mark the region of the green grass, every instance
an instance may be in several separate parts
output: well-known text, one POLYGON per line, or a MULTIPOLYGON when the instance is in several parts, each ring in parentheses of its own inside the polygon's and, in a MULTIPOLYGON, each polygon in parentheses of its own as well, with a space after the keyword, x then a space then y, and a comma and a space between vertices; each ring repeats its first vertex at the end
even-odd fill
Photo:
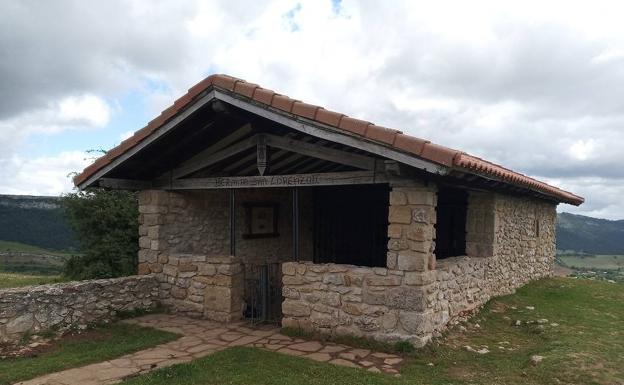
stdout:
POLYGON ((313 384, 395 384, 394 378, 384 375, 375 375, 362 370, 348 368, 315 362, 310 360, 252 348, 240 347, 235 347, 192 362, 187 364, 177 365, 124 381, 122 385, 165 385, 182 384, 186 385, 237 384, 243 385, 258 384, 268 385, 313 384))
POLYGON ((16 252, 37 254, 41 254, 52 255, 62 257, 68 257, 72 254, 62 251, 56 251, 44 249, 36 246, 16 242, 0 240, 0 252, 16 252))
POLYGON ((18 273, 26 275, 58 275, 62 273, 66 261, 71 255, 69 252, 48 250, 35 246, 14 242, 0 240, 0 272, 13 273, 18 273))
POLYGON ((234 348, 192 362, 161 370, 125 381, 124 385, 155 384, 247 384, 422 384, 426 385, 457 384, 569 384, 604 385, 621 384, 624 378, 624 285, 605 282, 564 278, 539 280, 526 286, 513 295, 492 300, 467 326, 467 331, 451 330, 435 343, 408 356, 401 378, 372 374, 362 370, 340 367, 251 348, 234 348), (490 353, 481 355, 465 350, 466 344, 475 348, 488 345, 490 353), (537 367, 530 364, 530 357, 536 354, 546 357, 537 367), (525 324, 543 318, 550 320, 543 330, 535 323, 525 324), (523 326, 513 326, 515 320, 523 320, 523 326), (498 349, 499 344, 514 350, 498 349), (525 306, 533 306, 535 310, 529 310, 525 306), (555 327, 549 323, 560 324, 555 327))
POLYGON ((42 353, 37 357, 0 360, 0 385, 10 384, 65 369, 103 361, 174 340, 178 335, 159 330, 121 323, 114 323, 89 331, 88 338, 64 338, 57 343, 52 350, 42 353))
POLYGON ((624 268, 624 255, 589 255, 585 256, 577 255, 561 255, 557 257, 567 266, 571 268, 601 269, 606 269, 610 270, 615 269, 624 268))
POLYGON ((35 285, 39 285, 51 283, 61 282, 62 280, 60 276, 56 275, 37 275, 17 273, 5 273, 0 270, 0 289, 7 288, 19 287, 35 285))

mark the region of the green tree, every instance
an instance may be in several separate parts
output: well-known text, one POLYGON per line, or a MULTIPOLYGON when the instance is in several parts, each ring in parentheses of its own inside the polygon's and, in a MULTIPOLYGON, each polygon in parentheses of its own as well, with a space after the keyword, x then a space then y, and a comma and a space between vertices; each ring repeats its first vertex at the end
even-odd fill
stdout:
POLYGON ((68 222, 74 231, 83 255, 70 257, 65 266, 64 274, 67 278, 80 280, 85 279, 118 277, 136 274, 137 270, 138 238, 138 210, 136 193, 124 191, 109 191, 102 189, 91 189, 67 194, 62 197, 62 203, 64 207, 68 222))

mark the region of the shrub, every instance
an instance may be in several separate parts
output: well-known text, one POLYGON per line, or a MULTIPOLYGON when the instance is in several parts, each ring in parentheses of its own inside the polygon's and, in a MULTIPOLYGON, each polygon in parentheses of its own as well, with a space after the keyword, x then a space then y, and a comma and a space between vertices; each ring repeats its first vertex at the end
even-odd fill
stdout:
POLYGON ((73 229, 80 244, 83 255, 71 257, 65 264, 64 275, 69 279, 78 279, 110 278, 136 274, 137 268, 138 238, 138 210, 136 193, 124 191, 109 191, 102 189, 91 189, 63 195, 62 201, 69 224, 73 229))

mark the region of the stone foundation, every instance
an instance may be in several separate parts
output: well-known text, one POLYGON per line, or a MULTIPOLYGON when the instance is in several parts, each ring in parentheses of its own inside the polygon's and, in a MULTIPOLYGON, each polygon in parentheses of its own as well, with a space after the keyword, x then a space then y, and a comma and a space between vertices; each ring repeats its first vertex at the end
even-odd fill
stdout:
POLYGON ((74 327, 82 329, 90 323, 107 321, 113 319, 118 311, 146 310, 155 307, 158 303, 158 283, 152 275, 84 281, 0 290, 0 342, 19 340, 26 333, 34 333, 45 330, 52 329, 63 331, 74 327))

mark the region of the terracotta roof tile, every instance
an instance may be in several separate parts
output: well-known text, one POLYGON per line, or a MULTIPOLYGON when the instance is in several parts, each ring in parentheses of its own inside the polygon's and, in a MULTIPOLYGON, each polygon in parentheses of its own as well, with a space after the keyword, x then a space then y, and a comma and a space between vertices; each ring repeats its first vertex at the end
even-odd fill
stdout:
POLYGON ((394 145, 395 147, 407 152, 418 155, 421 155, 425 144, 430 143, 428 141, 400 133, 396 135, 394 145))
POLYGON ((397 135, 400 131, 379 126, 371 124, 368 128, 366 132, 366 137, 370 139, 386 143, 390 145, 393 145, 397 135))
POLYGON ((195 97, 212 85, 212 83, 216 75, 212 75, 204 79, 192 87, 188 89, 187 95, 191 96, 191 99, 195 97))
POLYGON ((375 125, 365 121, 349 117, 337 112, 326 110, 320 107, 301 102, 275 92, 227 75, 211 75, 189 89, 187 93, 178 99, 167 109, 128 139, 89 166, 80 174, 74 178, 74 183, 79 185, 113 160, 139 143, 191 103, 198 95, 212 87, 227 90, 280 110, 358 135, 412 155, 452 168, 498 178, 504 181, 536 190, 556 197, 564 202, 579 205, 585 200, 576 195, 549 185, 485 160, 418 138, 407 135, 395 130, 375 125))
POLYGON ((339 126, 342 129, 358 135, 364 136, 368 127, 371 123, 362 120, 349 117, 346 116, 341 119, 339 126))
POLYGON ((343 114, 321 108, 317 112, 316 116, 316 120, 321 123, 336 127, 339 127, 340 121, 345 115, 343 114))
POLYGON ((179 110, 183 108, 192 100, 192 97, 188 92, 181 97, 176 100, 173 105, 173 107, 177 110, 179 110))
POLYGON ((277 94, 271 90, 269 90, 261 88, 257 88, 254 93, 253 98, 255 100, 266 105, 271 105, 272 103, 273 97, 277 94))
POLYGON ((421 157, 449 167, 453 165, 453 160, 456 155, 458 151, 439 145, 432 143, 426 143, 423 147, 423 149, 421 153, 421 157))
POLYGON ((234 91, 239 94, 249 98, 252 98, 254 92, 259 86, 256 84, 244 82, 237 82, 234 91))
POLYGON ((316 115, 317 110, 321 107, 301 102, 295 102, 292 108, 292 113, 310 119, 314 120, 316 115))
POLYGON ((273 98, 271 106, 273 107, 290 113, 294 104, 295 100, 288 97, 288 96, 278 94, 273 97, 273 98))
POLYGON ((174 104, 163 111, 161 113, 162 118, 166 121, 170 119, 172 117, 178 112, 178 109, 174 104))
POLYGON ((236 78, 226 75, 219 75, 221 76, 216 76, 213 78, 212 85, 232 91, 233 91, 237 82, 242 81, 241 79, 236 78))

